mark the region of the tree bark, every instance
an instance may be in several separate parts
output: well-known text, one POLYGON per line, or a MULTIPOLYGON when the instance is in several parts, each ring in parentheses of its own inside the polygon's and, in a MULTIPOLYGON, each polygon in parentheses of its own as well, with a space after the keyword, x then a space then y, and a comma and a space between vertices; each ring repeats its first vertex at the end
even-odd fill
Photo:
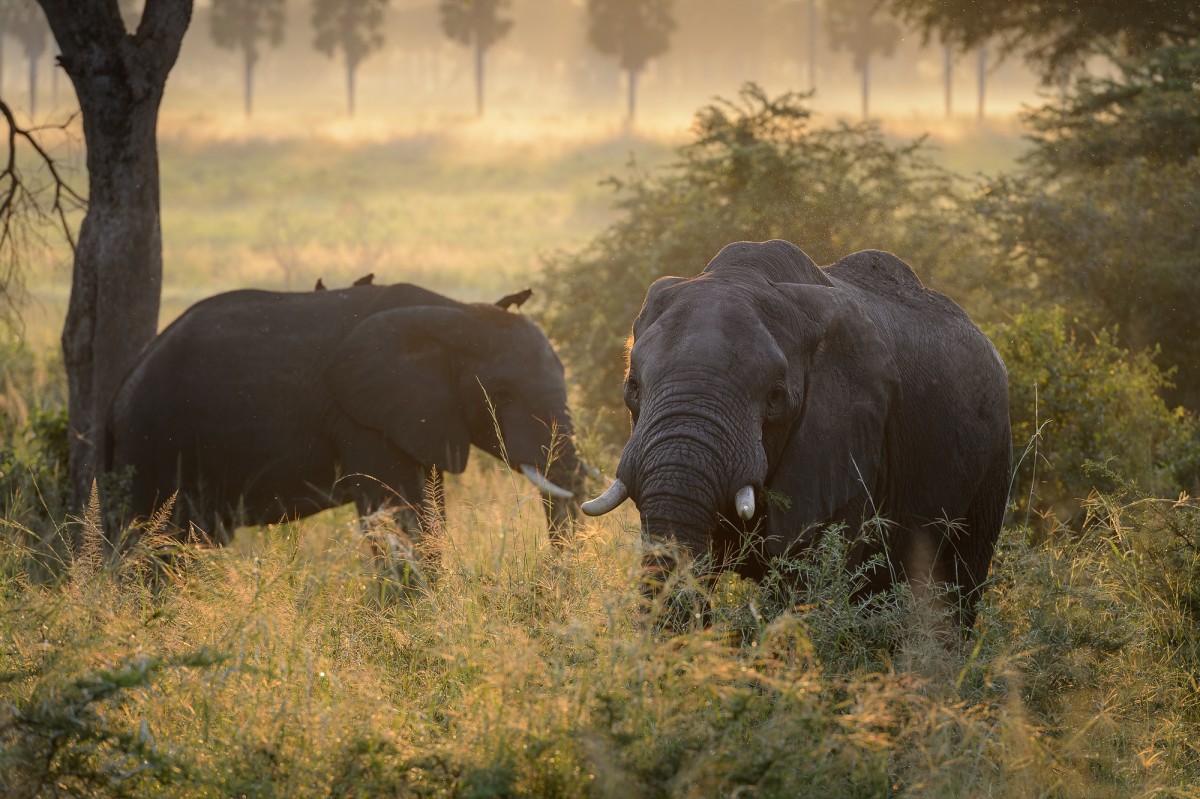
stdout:
POLYGON ((86 503, 92 481, 103 469, 103 426, 112 397, 157 329, 162 277, 159 172, 156 139, 157 116, 168 73, 174 64, 192 12, 192 0, 147 0, 137 33, 128 35, 115 2, 103 0, 39 0, 61 49, 60 61, 75 88, 82 115, 89 180, 88 206, 76 247, 70 299, 62 341, 69 391, 71 502, 76 511, 86 503))

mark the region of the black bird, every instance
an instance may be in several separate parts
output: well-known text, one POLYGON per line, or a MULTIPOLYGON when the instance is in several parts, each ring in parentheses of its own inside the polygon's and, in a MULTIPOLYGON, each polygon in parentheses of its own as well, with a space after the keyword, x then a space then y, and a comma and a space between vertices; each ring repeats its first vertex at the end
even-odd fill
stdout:
POLYGON ((321 278, 318 278, 314 287, 314 291, 323 291, 327 290, 321 278))
POLYGON ((358 286, 371 285, 374 278, 374 273, 368 273, 353 282, 352 286, 358 286))
POLYGON ((533 293, 531 288, 527 288, 521 291, 507 295, 496 301, 495 305, 505 310, 514 305, 519 309, 529 298, 533 293))

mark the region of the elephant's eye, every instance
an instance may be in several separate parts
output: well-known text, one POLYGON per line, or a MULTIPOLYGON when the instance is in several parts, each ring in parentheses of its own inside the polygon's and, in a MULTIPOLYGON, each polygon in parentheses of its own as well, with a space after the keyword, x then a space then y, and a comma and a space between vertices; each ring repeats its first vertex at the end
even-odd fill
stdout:
POLYGON ((775 383, 768 393, 766 401, 766 414, 768 419, 773 419, 783 415, 786 412, 788 403, 788 395, 786 387, 779 383, 775 383))
POLYGON ((635 377, 631 375, 627 379, 625 385, 625 397, 626 403, 632 407, 638 403, 640 392, 640 387, 635 377))

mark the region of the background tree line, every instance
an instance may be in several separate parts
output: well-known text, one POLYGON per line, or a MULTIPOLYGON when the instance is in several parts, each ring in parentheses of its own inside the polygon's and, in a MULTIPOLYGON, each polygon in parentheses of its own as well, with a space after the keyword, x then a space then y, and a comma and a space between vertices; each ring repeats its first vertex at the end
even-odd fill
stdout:
MULTIPOLYGON (((633 119, 641 76, 656 68, 659 82, 714 84, 698 96, 708 98, 728 76, 764 80, 775 71, 810 89, 818 86, 818 60, 823 86, 847 54, 861 85, 863 113, 869 113, 872 66, 902 47, 903 26, 872 0, 832 3, 815 0, 747 0, 733 5, 725 0, 590 0, 585 4, 535 0, 216 0, 196 11, 196 31, 182 51, 212 46, 238 60, 244 111, 253 113, 256 77, 267 67, 277 69, 285 57, 292 73, 300 52, 316 51, 341 66, 347 109, 354 113, 361 67, 382 54, 404 53, 411 69, 431 74, 424 79, 441 85, 458 73, 455 59, 446 57, 444 47, 462 47, 470 56, 477 115, 484 107, 488 55, 501 42, 545 68, 573 71, 579 92, 617 91, 617 74, 624 74, 626 118, 633 119)), ((29 66, 28 105, 37 106, 39 76, 47 71, 54 79, 52 40, 34 0, 0 0, 0 72, 5 42, 18 47, 29 66)), ((136 26, 141 5, 137 0, 121 0, 120 7, 127 26, 136 26)), ((946 59, 943 79, 950 82, 958 55, 946 59)), ((995 63, 979 61, 980 88, 995 63)), ((223 59, 218 52, 204 57, 223 59)))

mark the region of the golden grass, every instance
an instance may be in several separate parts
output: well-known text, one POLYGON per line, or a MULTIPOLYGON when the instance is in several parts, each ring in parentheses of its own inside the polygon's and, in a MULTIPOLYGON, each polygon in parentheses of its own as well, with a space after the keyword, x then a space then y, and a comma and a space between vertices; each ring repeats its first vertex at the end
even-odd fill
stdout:
MULTIPOLYGON (((1157 508, 1158 521, 1130 506, 1103 507, 1089 534, 1035 542, 1021 529, 1007 531, 972 652, 951 656, 918 634, 905 633, 857 667, 842 654, 869 621, 827 585, 805 607, 765 610, 770 599, 751 584, 727 580, 715 596, 718 624, 712 629, 669 632, 667 605, 642 600, 637 539, 631 516, 588 523, 562 553, 547 544, 538 499, 501 467, 480 464, 449 486, 449 526, 417 545, 425 552, 421 577, 404 586, 376 562, 344 509, 295 524, 243 531, 227 550, 185 548, 156 571, 148 569, 150 550, 109 568, 81 556, 53 586, 27 580, 9 543, 0 576, 0 789, 7 796, 1013 796, 1195 796, 1197 700, 1184 646, 1197 644, 1181 613, 1188 565, 1161 561, 1185 552, 1142 539, 1163 533, 1164 518, 1194 533, 1195 507, 1157 508)), ((900 592, 890 612, 914 619, 900 592)))

